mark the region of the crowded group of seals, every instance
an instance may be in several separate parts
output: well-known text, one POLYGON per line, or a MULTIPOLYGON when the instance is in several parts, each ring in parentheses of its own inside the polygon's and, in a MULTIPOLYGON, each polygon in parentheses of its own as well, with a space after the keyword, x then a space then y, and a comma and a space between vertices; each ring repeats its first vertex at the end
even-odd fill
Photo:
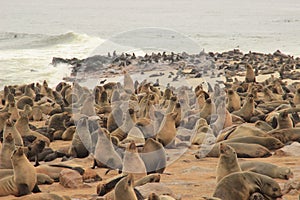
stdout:
MULTIPOLYGON (((69 198, 40 191, 37 185, 58 181, 66 187, 70 185, 71 176, 64 174, 72 174, 82 180, 80 184, 92 176, 96 182, 102 180, 95 189, 95 193, 107 199, 176 199, 176 195, 157 194, 151 182, 158 182, 168 168, 168 164, 178 152, 196 149, 194 160, 210 157, 217 159, 215 191, 206 199, 254 199, 258 198, 275 199, 288 194, 283 192, 275 179, 291 179, 294 174, 290 168, 263 162, 241 162, 238 158, 261 158, 273 156, 275 151, 294 142, 300 142, 299 121, 299 82, 289 83, 285 81, 287 69, 298 69, 300 61, 278 51, 273 54, 263 54, 251 52, 244 54, 237 50, 221 53, 202 53, 198 55, 178 54, 155 54, 138 57, 129 54, 115 55, 108 57, 116 63, 124 63, 118 65, 124 76, 123 82, 102 81, 91 88, 85 87, 77 82, 62 82, 51 88, 47 82, 5 86, 0 95, 2 102, 0 113, 1 146, 0 157, 0 196, 12 195, 23 196, 37 191, 42 195, 49 195, 50 199, 69 198), (175 87, 171 85, 162 86, 158 80, 154 83, 147 80, 133 80, 127 68, 135 59, 144 63, 156 63, 167 62, 177 70, 177 76, 195 78, 211 69, 211 77, 220 69, 218 76, 224 76, 224 81, 219 81, 214 85, 200 81, 192 87, 187 86, 175 87), (271 73, 267 79, 259 81, 259 73, 267 74, 265 66, 270 66, 273 73, 281 70, 278 79, 271 73), (51 148, 51 144, 60 140, 69 141, 67 148, 51 148), (210 66, 200 69, 190 64, 201 63, 202 57, 210 61, 210 66), (107 170, 103 177, 91 173, 99 167, 107 170), (90 161, 91 170, 82 166, 79 160, 90 161), (120 174, 108 180, 106 176, 113 170, 120 174), (141 192, 140 187, 146 187, 148 192, 141 192), (241 76, 234 80, 232 76, 241 76)), ((70 60, 79 70, 80 61, 70 60)), ((56 58, 52 61, 56 63, 65 61, 56 58)), ((207 196, 199 194, 198 199, 207 196)))

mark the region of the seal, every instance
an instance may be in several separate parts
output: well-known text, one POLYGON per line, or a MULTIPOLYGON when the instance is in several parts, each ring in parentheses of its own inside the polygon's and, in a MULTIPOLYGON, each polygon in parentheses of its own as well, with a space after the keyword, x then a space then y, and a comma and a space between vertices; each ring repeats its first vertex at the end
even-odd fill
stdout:
POLYGON ((250 64, 247 63, 246 65, 246 69, 245 82, 247 83, 256 82, 255 74, 253 68, 250 64))
POLYGON ((227 128, 229 129, 222 130, 224 131, 220 133, 217 138, 217 142, 218 142, 229 139, 246 136, 255 136, 264 137, 269 136, 268 134, 260 129, 255 127, 250 124, 245 123, 238 126, 234 126, 227 128))
POLYGON ((43 113, 41 108, 39 108, 41 107, 36 105, 32 107, 32 110, 30 116, 28 117, 34 121, 42 121, 43 119, 43 113))
POLYGON ((241 102, 240 97, 237 92, 236 92, 232 89, 228 89, 227 94, 227 103, 226 107, 229 112, 231 112, 239 110, 241 107, 241 102))
POLYGON ((44 150, 45 146, 45 141, 38 139, 35 140, 29 145, 26 147, 28 148, 27 157, 29 157, 29 158, 33 156, 35 157, 35 163, 34 167, 39 166, 39 153, 40 153, 44 150))
POLYGON ((217 176, 216 174, 217 184, 221 179, 229 174, 236 172, 240 172, 242 171, 240 167, 237 159, 237 155, 234 149, 228 145, 227 145, 224 143, 220 143, 219 147, 219 151, 220 155, 217 166, 217 176))
POLYGON ((27 196, 19 198, 17 199, 21 200, 29 200, 27 199, 34 200, 71 200, 71 198, 67 196, 62 196, 52 193, 38 193, 36 194, 25 195, 27 196))
POLYGON ((176 132, 175 121, 176 119, 178 114, 173 112, 172 112, 165 115, 162 122, 161 123, 160 127, 156 136, 156 139, 165 146, 170 145, 175 143, 176 132))
POLYGON ((277 129, 284 129, 293 128, 293 122, 287 111, 284 111, 280 112, 277 118, 277 129))
POLYGON ((61 137, 63 133, 66 129, 65 122, 69 120, 71 116, 70 115, 68 112, 62 112, 64 113, 59 113, 55 114, 50 117, 49 122, 48 128, 50 129, 53 128, 55 130, 54 135, 54 139, 61 139, 61 137))
POLYGON ((246 162, 242 162, 241 161, 240 166, 243 171, 249 171, 257 173, 268 176, 272 178, 276 178, 288 180, 289 178, 293 178, 293 173, 290 168, 286 167, 281 167, 270 163, 254 161, 248 161, 246 162))
POLYGON ((147 172, 147 174, 156 173, 163 173, 166 167, 166 163, 167 161, 165 149, 161 143, 157 141, 152 138, 148 138, 145 143, 140 153, 141 155, 141 157, 145 164, 147 172))
POLYGON ((268 135, 272 137, 274 137, 280 140, 282 143, 287 144, 287 143, 295 141, 300 142, 300 128, 296 127, 297 128, 280 129, 277 129, 267 132, 268 135))
POLYGON ((129 175, 123 178, 116 184, 114 192, 114 199, 117 200, 138 200, 138 199, 135 193, 134 188, 134 180, 133 175, 129 174, 129 175))
POLYGON ((128 133, 134 125, 136 121, 136 118, 134 109, 130 108, 126 113, 124 122, 123 123, 123 124, 114 131, 111 134, 111 136, 117 137, 120 141, 124 140, 127 137, 128 133))
POLYGON ((70 126, 63 132, 62 136, 62 140, 67 141, 73 140, 72 139, 74 135, 76 130, 76 126, 70 126))
POLYGON ((6 196, 10 195, 21 196, 26 195, 31 193, 31 191, 35 192, 39 191, 38 187, 37 186, 37 177, 36 172, 34 167, 28 160, 25 155, 22 147, 18 147, 12 154, 11 158, 13 166, 14 175, 13 176, 9 176, 0 180, 0 196, 6 196))
POLYGON ((89 131, 88 123, 88 119, 86 118, 81 118, 78 122, 77 124, 77 128, 73 137, 71 145, 68 151, 69 156, 73 157, 74 158, 84 158, 88 156, 92 150, 92 142, 91 135, 89 131))
POLYGON ((8 133, 5 137, 4 135, 3 146, 0 152, 0 169, 12 169, 13 167, 10 157, 12 153, 15 149, 15 144, 14 139, 11 133, 8 133))
POLYGON ((3 134, 4 138, 7 134, 11 133, 13 138, 14 138, 15 144, 17 146, 23 146, 23 140, 20 134, 17 129, 16 130, 15 124, 14 122, 10 120, 6 120, 3 132, 3 134))
POLYGON ((127 146, 123 159, 123 165, 122 172, 125 174, 129 174, 133 175, 135 179, 141 178, 147 175, 147 171, 143 160, 141 158, 137 150, 137 148, 134 142, 132 142, 127 146))
MULTIPOLYGON (((232 147, 236 152, 238 157, 241 158, 251 158, 268 157, 272 155, 270 151, 266 148, 258 144, 237 143, 236 143, 225 143, 228 145, 232 147)), ((206 156, 209 157, 219 157, 219 147, 220 143, 218 143, 209 148, 209 150, 210 150, 206 156)), ((198 155, 196 155, 196 159, 197 158, 201 157, 198 155)))
POLYGON ((281 198, 282 194, 281 189, 278 183, 271 178, 267 176, 251 172, 237 172, 230 174, 222 179, 217 185, 215 190, 213 196, 219 198, 223 200, 248 200, 253 193, 259 192, 267 199, 272 199, 281 198))
POLYGON ((35 131, 32 131, 29 127, 29 120, 27 115, 25 114, 21 114, 19 119, 17 121, 15 125, 17 130, 18 130, 22 137, 27 136, 34 136, 38 139, 42 140, 46 142, 47 146, 49 146, 50 142, 49 138, 48 138, 41 134, 35 131))
POLYGON ((3 131, 6 120, 10 118, 11 114, 7 112, 3 112, 5 113, 0 113, 0 132, 2 132, 3 131))
POLYGON ((134 93, 135 89, 134 87, 134 83, 133 80, 128 72, 124 69, 123 71, 124 77, 124 90, 130 94, 134 93))
POLYGON ((22 96, 17 102, 16 104, 18 109, 24 109, 24 106, 28 104, 28 105, 32 107, 34 104, 34 100, 30 97, 26 96, 22 96))
POLYGON ((92 167, 92 168, 99 167, 107 168, 112 169, 116 169, 121 170, 122 168, 122 160, 121 158, 115 150, 111 141, 111 136, 106 136, 106 135, 100 127, 97 132, 98 132, 98 138, 94 154, 94 163, 92 167))
POLYGON ((246 97, 246 100, 241 109, 237 111, 233 111, 232 114, 236 115, 243 118, 245 121, 249 122, 251 118, 252 117, 253 117, 255 109, 253 96, 254 95, 250 94, 246 97))
POLYGON ((16 106, 15 105, 14 101, 13 103, 10 103, 8 107, 8 112, 11 113, 10 120, 15 121, 19 118, 19 112, 16 106))
POLYGON ((214 103, 211 98, 208 98, 208 100, 207 98, 203 107, 200 111, 200 118, 203 118, 207 120, 208 117, 215 113, 216 113, 216 107, 214 103))
POLYGON ((243 137, 239 137, 230 139, 223 141, 226 143, 243 143, 254 144, 258 144, 263 146, 270 150, 276 150, 282 148, 284 145, 281 141, 273 137, 267 137, 249 136, 245 136, 243 137))

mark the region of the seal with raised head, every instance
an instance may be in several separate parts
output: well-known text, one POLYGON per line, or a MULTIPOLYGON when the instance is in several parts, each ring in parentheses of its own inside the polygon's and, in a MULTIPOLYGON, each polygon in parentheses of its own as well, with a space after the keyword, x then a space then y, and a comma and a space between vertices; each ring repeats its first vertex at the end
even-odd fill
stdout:
POLYGON ((3 146, 0 152, 0 169, 12 169, 13 167, 10 157, 12 153, 15 149, 15 144, 14 139, 11 133, 8 133, 5 137, 4 135, 3 146))
POLYGON ((156 136, 156 139, 164 145, 162 146, 165 146, 176 143, 175 142, 176 132, 175 121, 177 117, 178 114, 173 112, 166 114, 162 122, 161 123, 160 127, 156 136))
POLYGON ((133 175, 129 174, 129 175, 121 179, 116 185, 114 191, 114 199, 117 200, 138 200, 138 199, 135 193, 134 188, 134 180, 133 175))
POLYGON ((123 165, 122 172, 125 174, 129 174, 133 175, 135 179, 141 178, 147 175, 147 171, 143 160, 141 158, 139 154, 136 146, 134 142, 132 142, 127 146, 123 159, 123 165))
POLYGON ((147 174, 156 173, 163 173, 166 167, 166 164, 167 160, 165 150, 162 144, 152 138, 148 138, 145 143, 141 152, 141 157, 145 164, 147 170, 147 174))
POLYGON ((220 155, 217 166, 217 176, 216 174, 217 184, 221 179, 229 174, 236 172, 240 172, 242 171, 240 167, 237 159, 237 155, 234 149, 228 145, 224 143, 220 143, 219 147, 220 155))
POLYGON ((37 186, 37 177, 36 172, 34 167, 28 160, 24 154, 23 149, 22 147, 18 147, 12 154, 11 157, 13 168, 14 173, 13 176, 9 176, 4 178, 0 180, 0 196, 6 196, 10 195, 21 196, 29 194, 32 192, 38 192, 39 190, 37 186))

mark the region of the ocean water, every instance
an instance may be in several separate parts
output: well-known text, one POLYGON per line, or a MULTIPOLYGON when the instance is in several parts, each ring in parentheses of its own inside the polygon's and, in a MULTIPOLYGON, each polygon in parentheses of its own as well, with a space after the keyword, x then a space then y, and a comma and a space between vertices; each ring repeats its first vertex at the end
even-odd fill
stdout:
POLYGON ((205 51, 224 51, 238 48, 245 52, 250 50, 271 53, 279 49, 283 52, 296 56, 300 56, 300 0, 254 0, 250 1, 234 0, 162 0, 124 0, 120 1, 96 0, 88 0, 84 1, 78 0, 28 0, 24 1, 14 0, 0 0, 0 88, 7 84, 16 84, 48 80, 52 86, 69 74, 69 66, 60 66, 54 67, 50 64, 53 57, 74 58, 72 57, 82 58, 99 53, 103 54, 114 49, 118 51, 137 51, 142 53, 146 50, 167 50, 180 52, 184 50, 192 53, 205 49, 205 51))

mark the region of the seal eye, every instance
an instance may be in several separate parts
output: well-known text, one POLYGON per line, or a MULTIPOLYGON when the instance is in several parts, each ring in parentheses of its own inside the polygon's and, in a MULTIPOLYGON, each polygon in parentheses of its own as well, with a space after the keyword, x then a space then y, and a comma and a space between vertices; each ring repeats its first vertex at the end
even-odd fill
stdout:
POLYGON ((278 190, 278 188, 273 188, 273 192, 277 192, 278 190))

